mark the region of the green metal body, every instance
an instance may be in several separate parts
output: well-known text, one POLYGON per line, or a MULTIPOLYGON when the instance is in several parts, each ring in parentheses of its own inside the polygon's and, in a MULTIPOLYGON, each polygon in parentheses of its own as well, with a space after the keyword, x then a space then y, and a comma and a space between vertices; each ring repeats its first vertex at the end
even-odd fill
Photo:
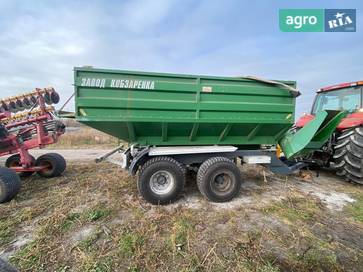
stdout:
MULTIPOLYGON (((85 68, 75 68, 75 81, 76 119, 80 122, 130 143, 136 143, 142 145, 209 145, 228 144, 250 146, 264 144, 275 144, 294 123, 295 99, 284 87, 265 83, 246 78, 187 75, 139 72, 85 68)), ((295 87, 295 81, 281 81, 290 86, 295 87)))
POLYGON ((297 131, 291 130, 284 135, 280 140, 279 143, 285 155, 288 159, 299 156, 303 156, 321 148, 328 140, 334 132, 337 126, 340 122, 346 115, 346 112, 342 111, 325 110, 320 112, 316 114, 315 118, 303 127, 297 131))

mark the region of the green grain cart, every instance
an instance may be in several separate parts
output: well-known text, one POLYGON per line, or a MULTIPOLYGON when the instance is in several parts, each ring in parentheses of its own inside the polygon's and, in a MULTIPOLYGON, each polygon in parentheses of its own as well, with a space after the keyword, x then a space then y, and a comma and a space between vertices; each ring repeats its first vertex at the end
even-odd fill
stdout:
POLYGON ((138 188, 141 195, 150 203, 162 204, 174 201, 183 189, 187 170, 197 170, 197 184, 200 191, 207 199, 217 202, 229 201, 238 194, 242 181, 236 162, 261 164, 268 167, 274 172, 288 174, 306 165, 297 158, 322 146, 342 117, 341 112, 324 111, 317 115, 315 119, 299 131, 294 130, 295 99, 300 93, 295 90, 295 81, 273 81, 250 77, 220 77, 156 73, 84 68, 75 68, 74 77, 76 108, 75 116, 78 121, 129 143, 129 147, 124 151, 120 146, 96 161, 108 160, 121 166, 133 175, 138 174, 138 188), (295 158, 293 162, 285 163, 276 154, 277 143, 279 143, 287 158, 295 158), (120 152, 119 161, 111 160, 110 155, 120 152))

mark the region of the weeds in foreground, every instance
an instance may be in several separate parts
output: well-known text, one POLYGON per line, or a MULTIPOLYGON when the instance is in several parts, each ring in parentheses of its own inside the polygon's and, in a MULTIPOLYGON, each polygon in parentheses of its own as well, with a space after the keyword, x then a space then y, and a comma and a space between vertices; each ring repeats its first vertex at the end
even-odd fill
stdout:
POLYGON ((295 223, 299 221, 306 222, 313 220, 315 215, 318 213, 319 208, 316 202, 312 199, 308 200, 306 197, 298 196, 292 196, 284 200, 277 202, 273 203, 271 206, 264 208, 265 213, 272 213, 277 215, 281 218, 286 220, 292 223, 295 223))
POLYGON ((356 193, 355 197, 354 197, 356 201, 346 206, 346 211, 355 221, 363 223, 363 192, 362 194, 358 194, 356 193))
POLYGON ((122 256, 129 257, 130 257, 136 254, 141 251, 141 249, 144 243, 144 239, 143 235, 140 234, 132 231, 128 229, 125 229, 121 234, 119 239, 118 240, 118 247, 120 252, 122 256))
MULTIPOLYGON (((327 211, 314 199, 298 193, 291 194, 284 200, 275 202, 262 209, 242 206, 235 210, 217 210, 207 204, 198 209, 194 209, 183 206, 158 207, 149 205, 139 200, 133 178, 120 175, 119 169, 108 166, 107 171, 101 171, 92 164, 87 166, 71 164, 65 176, 59 179, 31 185, 42 189, 38 194, 34 188, 34 202, 20 198, 16 204, 16 209, 6 205, 0 217, 0 237, 12 241, 22 225, 32 223, 32 241, 15 252, 10 261, 21 271, 199 271, 251 271, 256 272, 299 271, 339 271, 350 265, 354 268, 360 267, 361 256, 353 244, 350 248, 349 240, 342 248, 334 246, 323 237, 314 236, 313 225, 322 221, 326 216, 327 211), (352 254, 351 264, 341 261, 341 250, 350 250, 352 254), (89 231, 79 235, 84 229, 89 231)), ((347 210, 348 215, 359 215, 359 207, 354 207, 353 211, 347 210)), ((0 250, 6 248, 6 244, 0 244, 0 250)), ((358 223, 350 226, 358 229, 358 223)))

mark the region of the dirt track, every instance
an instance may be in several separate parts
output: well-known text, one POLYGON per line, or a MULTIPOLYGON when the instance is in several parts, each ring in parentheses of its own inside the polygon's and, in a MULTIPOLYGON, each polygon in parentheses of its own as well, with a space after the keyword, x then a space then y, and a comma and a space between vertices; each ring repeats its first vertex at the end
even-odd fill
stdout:
MULTIPOLYGON (((99 149, 60 149, 56 150, 44 149, 37 149, 29 151, 31 154, 36 157, 46 153, 53 152, 58 153, 65 157, 66 160, 73 161, 93 161, 98 157, 103 155, 107 153, 109 150, 99 149)), ((0 160, 0 164, 4 163, 7 157, 1 157, 0 160)))

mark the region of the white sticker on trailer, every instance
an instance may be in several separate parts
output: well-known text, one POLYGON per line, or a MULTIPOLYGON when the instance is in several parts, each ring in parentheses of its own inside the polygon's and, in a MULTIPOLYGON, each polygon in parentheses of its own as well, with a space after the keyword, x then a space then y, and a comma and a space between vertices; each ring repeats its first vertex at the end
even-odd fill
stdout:
POLYGON ((267 164, 271 163, 271 157, 269 156, 259 155, 261 156, 243 156, 243 161, 248 164, 267 164))

